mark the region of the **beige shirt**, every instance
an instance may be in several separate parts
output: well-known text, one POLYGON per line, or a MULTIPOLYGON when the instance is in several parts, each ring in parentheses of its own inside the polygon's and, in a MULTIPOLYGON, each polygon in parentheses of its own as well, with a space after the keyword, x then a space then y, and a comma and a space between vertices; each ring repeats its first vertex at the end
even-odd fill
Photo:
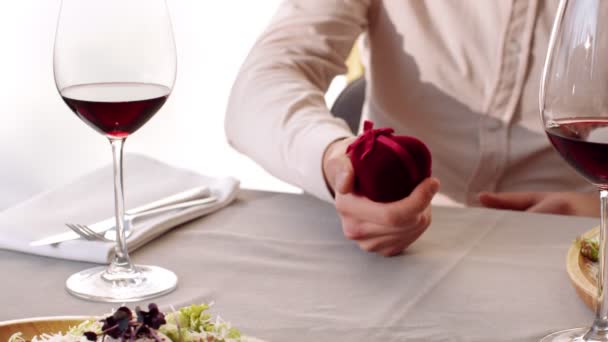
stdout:
POLYGON ((441 192, 458 203, 475 206, 478 191, 563 191, 588 190, 592 187, 565 163, 551 147, 540 123, 538 101, 539 83, 554 15, 558 4, 558 0, 426 0, 285 0, 267 30, 261 35, 244 64, 234 85, 226 116, 226 134, 233 147, 252 158, 274 175, 326 200, 332 200, 323 178, 321 163, 324 150, 332 141, 351 134, 345 123, 331 115, 324 101, 324 94, 334 76, 346 72, 344 62, 357 38, 362 34, 362 58, 366 67, 367 91, 363 117, 375 121, 376 127, 391 126, 398 134, 413 135, 427 143, 433 155, 433 174, 442 181, 441 192))

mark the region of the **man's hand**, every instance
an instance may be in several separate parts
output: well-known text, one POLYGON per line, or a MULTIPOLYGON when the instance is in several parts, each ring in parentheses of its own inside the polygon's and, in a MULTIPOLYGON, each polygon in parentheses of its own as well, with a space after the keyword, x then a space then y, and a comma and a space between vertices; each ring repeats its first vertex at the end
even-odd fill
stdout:
POLYGON ((489 208, 515 210, 542 213, 584 216, 599 216, 599 196, 595 193, 563 192, 509 192, 497 193, 483 192, 478 195, 480 203, 484 206, 489 208))
POLYGON ((353 193, 354 181, 354 171, 349 158, 345 153, 347 147, 356 138, 348 138, 332 143, 325 152, 323 159, 323 169, 326 181, 328 185, 335 195, 335 205, 341 220, 343 232, 346 238, 353 240, 358 244, 361 249, 371 252, 375 252, 384 256, 393 256, 399 254, 423 234, 431 222, 431 214, 430 201, 439 189, 439 181, 435 178, 428 178, 418 185, 409 196, 401 200, 389 203, 378 203, 353 193))

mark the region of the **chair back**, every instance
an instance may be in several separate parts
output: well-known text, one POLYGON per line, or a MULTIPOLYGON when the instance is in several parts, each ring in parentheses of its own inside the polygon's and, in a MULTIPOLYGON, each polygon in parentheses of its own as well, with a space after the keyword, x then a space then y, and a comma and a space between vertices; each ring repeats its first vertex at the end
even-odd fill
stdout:
POLYGON ((359 126, 362 114, 362 110, 365 97, 365 91, 366 83, 365 79, 361 77, 349 83, 336 99, 331 109, 331 113, 336 116, 345 120, 354 134, 358 133, 359 126))

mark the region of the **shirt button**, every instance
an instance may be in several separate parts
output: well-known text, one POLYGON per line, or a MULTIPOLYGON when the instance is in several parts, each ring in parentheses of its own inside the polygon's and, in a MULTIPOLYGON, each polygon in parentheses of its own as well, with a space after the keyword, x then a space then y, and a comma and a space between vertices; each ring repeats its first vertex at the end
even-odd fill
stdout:
POLYGON ((502 122, 499 120, 492 118, 486 118, 484 121, 484 127, 487 131, 494 132, 498 131, 502 126, 502 122))
POLYGON ((508 48, 510 53, 517 54, 520 52, 521 48, 521 46, 519 42, 515 40, 513 40, 508 43, 508 48))

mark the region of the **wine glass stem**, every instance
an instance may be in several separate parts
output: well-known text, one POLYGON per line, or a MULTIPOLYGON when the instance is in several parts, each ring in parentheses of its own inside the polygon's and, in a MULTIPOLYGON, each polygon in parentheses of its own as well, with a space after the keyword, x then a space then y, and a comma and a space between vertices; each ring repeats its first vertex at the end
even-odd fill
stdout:
POLYGON ((112 147, 113 157, 114 191, 115 206, 116 230, 116 243, 114 257, 106 273, 106 278, 110 278, 110 280, 117 280, 121 278, 131 278, 136 271, 130 259, 128 252, 125 235, 124 214, 123 172, 123 149, 125 138, 109 138, 112 147))
POLYGON ((608 240, 607 232, 608 228, 608 190, 604 189, 600 189, 600 224, 599 247, 599 273, 597 279, 597 288, 596 315, 593 325, 584 338, 585 341, 590 340, 606 341, 608 336, 608 298, 606 295, 605 287, 608 282, 608 273, 606 268, 608 264, 608 254, 606 253, 608 240))

